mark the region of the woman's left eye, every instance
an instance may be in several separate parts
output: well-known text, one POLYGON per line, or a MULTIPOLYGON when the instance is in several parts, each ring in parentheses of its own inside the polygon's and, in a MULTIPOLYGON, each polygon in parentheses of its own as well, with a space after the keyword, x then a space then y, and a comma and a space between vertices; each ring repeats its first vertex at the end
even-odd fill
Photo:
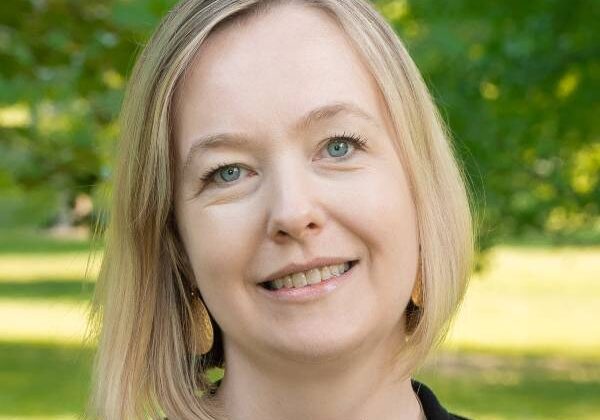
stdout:
MULTIPOLYGON (((335 150, 335 154, 340 150, 347 150, 347 146, 343 147, 337 146, 345 143, 352 143, 353 147, 363 151, 366 147, 366 140, 362 139, 362 137, 356 134, 348 134, 344 133, 340 135, 335 135, 329 138, 327 145, 334 145, 334 148, 328 148, 328 150, 335 150)), ((344 155, 342 156, 333 156, 336 157, 340 157, 343 159, 350 157, 344 154, 344 155)))
MULTIPOLYGON (((231 184, 239 178, 240 169, 244 169, 237 163, 230 164, 226 163, 220 163, 205 172, 200 178, 204 186, 214 183, 218 185, 231 184), (220 178, 224 181, 223 183, 215 182, 214 177, 219 174, 223 174, 220 178), (225 169, 225 171, 220 170, 225 169)), ((344 134, 331 136, 326 143, 329 152, 337 159, 344 160, 353 155, 347 155, 348 146, 343 145, 349 143, 355 148, 359 150, 365 150, 367 142, 356 134, 344 134), (341 155, 336 154, 341 153, 341 155)))

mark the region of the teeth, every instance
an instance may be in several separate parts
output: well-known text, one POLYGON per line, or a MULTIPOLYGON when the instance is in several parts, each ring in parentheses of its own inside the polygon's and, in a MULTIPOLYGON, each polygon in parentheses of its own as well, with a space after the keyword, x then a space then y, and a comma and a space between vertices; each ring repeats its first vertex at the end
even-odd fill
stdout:
POLYGON ((297 273, 292 275, 292 279, 294 288, 299 288, 305 286, 307 283, 306 278, 304 273, 297 273))
POLYGON ((333 265, 335 266, 330 266, 330 271, 332 275, 339 275, 341 270, 339 265, 333 265))
POLYGON ((316 268, 309 270, 306 272, 295 273, 279 279, 272 281, 268 284, 272 289, 289 288, 299 288, 308 285, 318 283, 331 277, 340 275, 347 271, 351 265, 347 262, 342 264, 327 266, 320 268, 316 268))
POLYGON ((322 278, 322 276, 321 271, 317 268, 308 271, 308 275, 307 273, 306 278, 308 284, 315 284, 320 282, 322 278))

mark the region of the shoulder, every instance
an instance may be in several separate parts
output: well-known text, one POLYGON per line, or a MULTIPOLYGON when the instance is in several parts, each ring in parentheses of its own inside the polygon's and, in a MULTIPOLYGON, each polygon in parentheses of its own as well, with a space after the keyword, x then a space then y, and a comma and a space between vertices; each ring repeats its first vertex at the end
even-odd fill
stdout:
POLYGON ((431 389, 424 384, 414 379, 411 379, 412 387, 422 404, 427 420, 469 420, 468 418, 448 412, 441 404, 431 389))

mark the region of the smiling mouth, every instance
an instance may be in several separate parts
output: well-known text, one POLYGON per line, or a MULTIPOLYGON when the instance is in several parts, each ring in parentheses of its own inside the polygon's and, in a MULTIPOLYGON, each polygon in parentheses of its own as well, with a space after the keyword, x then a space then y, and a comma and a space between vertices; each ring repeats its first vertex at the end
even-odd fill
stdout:
POLYGON ((346 261, 345 263, 334 266, 328 266, 320 268, 320 276, 315 277, 307 276, 303 273, 298 273, 287 276, 285 280, 269 281, 258 283, 263 288, 271 291, 275 291, 281 289, 299 289, 303 287, 310 286, 314 284, 318 284, 340 276, 346 272, 351 270, 358 262, 358 260, 346 261))

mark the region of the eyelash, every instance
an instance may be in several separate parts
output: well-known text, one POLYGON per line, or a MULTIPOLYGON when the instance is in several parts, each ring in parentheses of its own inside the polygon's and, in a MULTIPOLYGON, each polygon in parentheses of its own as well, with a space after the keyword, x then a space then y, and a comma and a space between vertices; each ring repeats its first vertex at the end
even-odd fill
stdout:
MULTIPOLYGON (((363 139, 360 135, 352 133, 348 134, 344 133, 340 135, 334 135, 328 138, 325 145, 329 145, 331 141, 338 140, 344 140, 352 144, 356 149, 360 150, 364 150, 366 147, 367 141, 363 139)), ((206 171, 200 178, 203 185, 206 184, 206 185, 210 184, 209 180, 221 169, 226 167, 238 165, 237 163, 227 163, 223 162, 216 165, 206 171)), ((338 158, 338 160, 344 160, 348 158, 347 156, 338 158)))

